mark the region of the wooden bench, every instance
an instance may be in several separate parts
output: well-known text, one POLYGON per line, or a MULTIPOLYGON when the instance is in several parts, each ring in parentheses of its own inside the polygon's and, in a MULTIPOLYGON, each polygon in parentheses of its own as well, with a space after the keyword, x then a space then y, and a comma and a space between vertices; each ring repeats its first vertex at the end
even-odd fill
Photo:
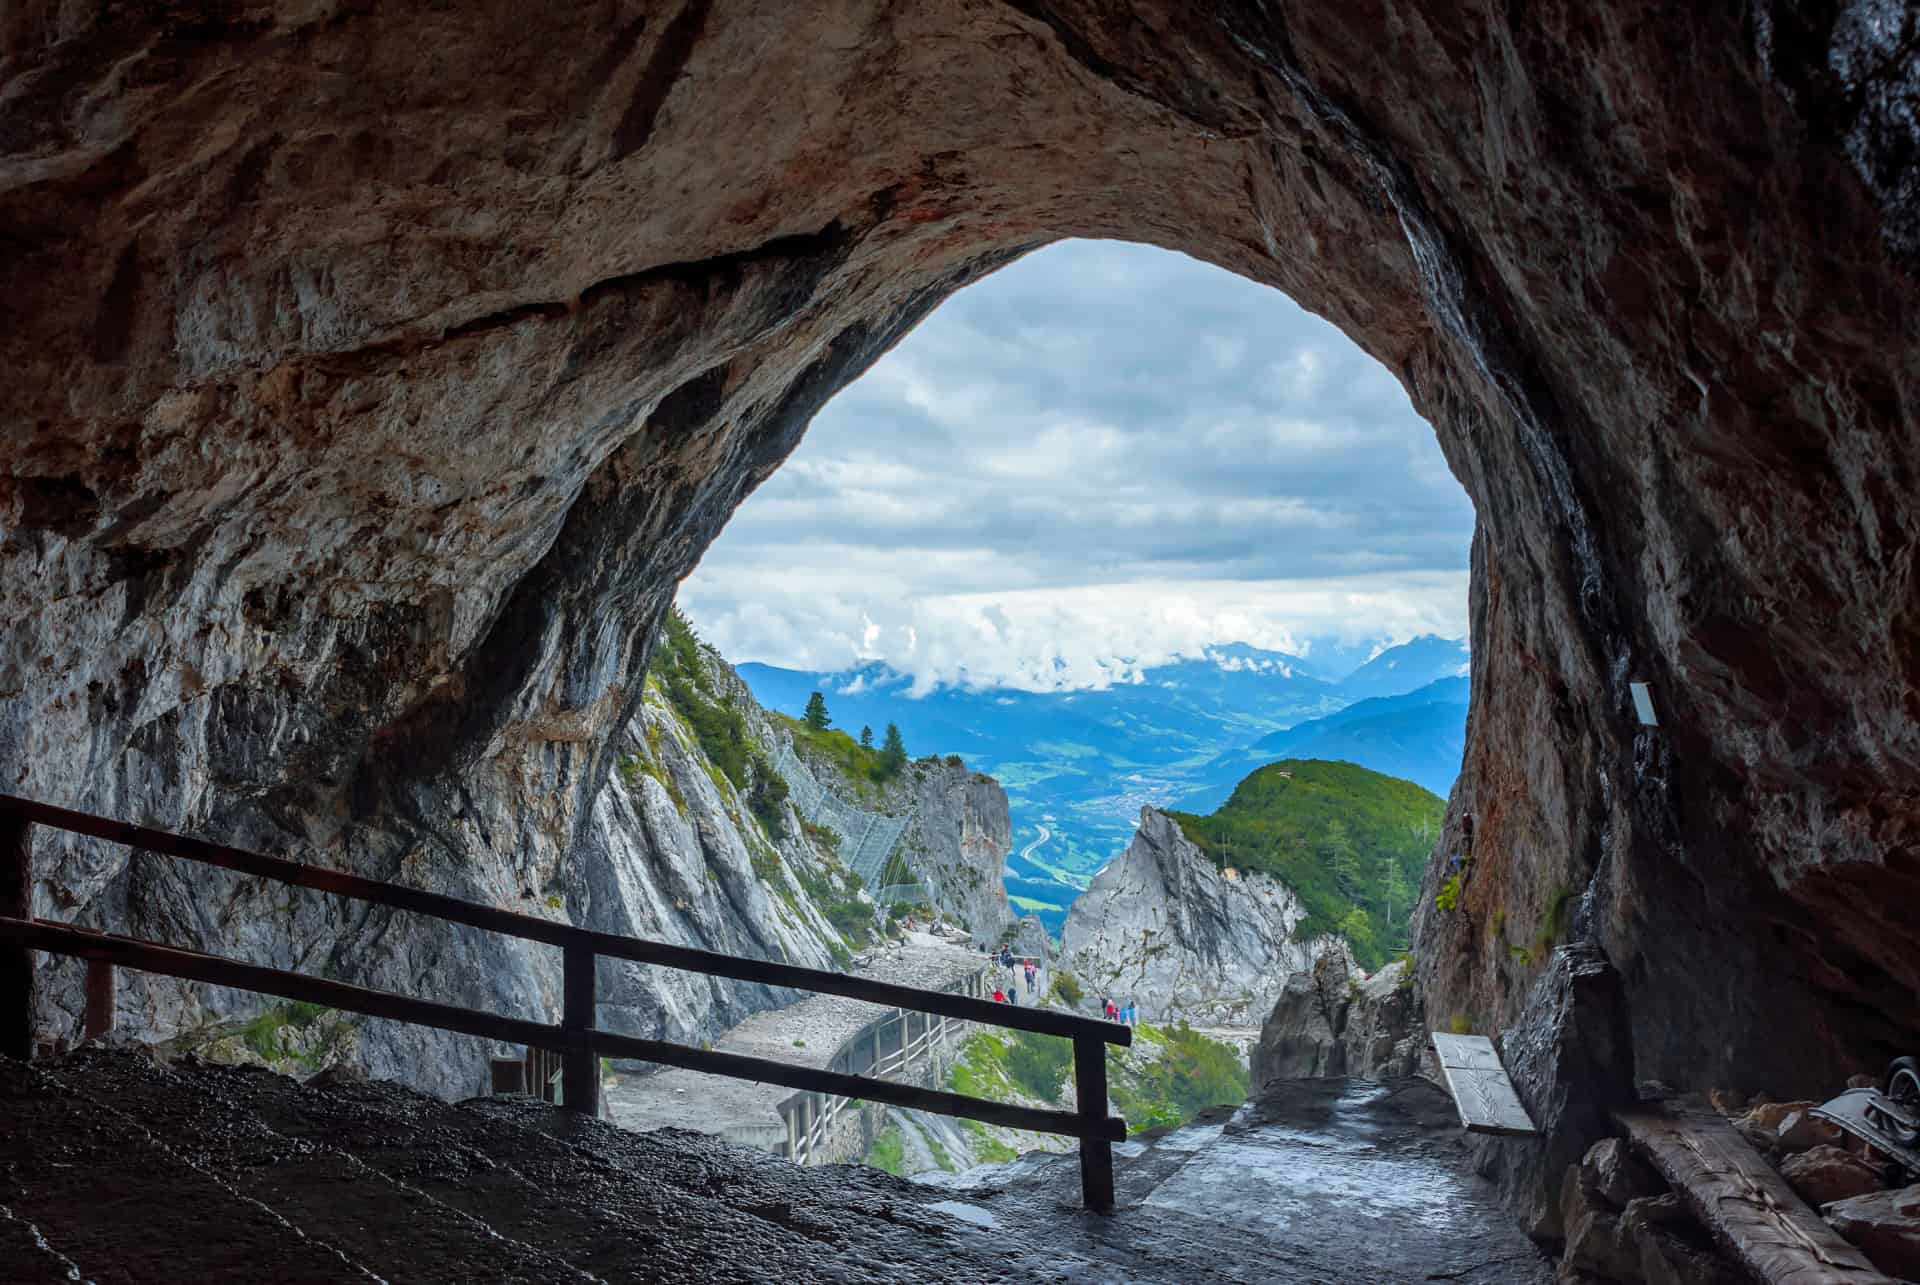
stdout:
POLYGON ((1652 1163, 1722 1248, 1756 1280, 1773 1285, 1889 1285, 1892 1281, 1826 1224, 1730 1124, 1702 1103, 1686 1101, 1648 1104, 1614 1116, 1635 1150, 1652 1163))
POLYGON ((1486 1036, 1449 1034, 1435 1031, 1430 1037, 1465 1131, 1503 1136, 1537 1136, 1539 1132, 1520 1100, 1494 1046, 1486 1036))

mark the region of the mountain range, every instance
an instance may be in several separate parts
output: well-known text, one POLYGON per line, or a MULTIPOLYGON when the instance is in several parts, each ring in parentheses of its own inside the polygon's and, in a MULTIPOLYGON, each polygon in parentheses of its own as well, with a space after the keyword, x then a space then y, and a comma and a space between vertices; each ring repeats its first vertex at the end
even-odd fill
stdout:
POLYGON ((825 674, 749 663, 737 667, 758 700, 769 708, 799 716, 812 692, 822 692, 834 724, 855 734, 868 726, 877 741, 889 721, 899 726, 910 754, 956 754, 999 779, 1011 800, 1017 845, 1006 872, 1009 897, 1057 929, 1070 902, 1100 868, 1126 845, 1143 804, 1209 811, 1254 767, 1281 757, 1339 759, 1410 780, 1444 797, 1458 769, 1465 734, 1466 642, 1429 635, 1377 650, 1348 672, 1328 674, 1303 657, 1239 643, 1210 647, 1201 656, 1137 670, 1130 681, 1103 688, 1038 692, 994 687, 938 686, 915 695, 913 679, 877 661, 825 674))

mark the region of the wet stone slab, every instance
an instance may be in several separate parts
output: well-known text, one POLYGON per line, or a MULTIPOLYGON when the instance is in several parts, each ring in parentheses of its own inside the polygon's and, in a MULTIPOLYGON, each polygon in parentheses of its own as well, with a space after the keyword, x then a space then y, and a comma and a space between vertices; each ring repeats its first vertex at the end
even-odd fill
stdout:
POLYGON ((1390 1282, 1450 1279, 1486 1285, 1547 1281, 1549 1272, 1467 1172, 1444 1095, 1430 1086, 1394 1089, 1347 1081, 1299 1082, 1236 1114, 1119 1147, 1119 1213, 1103 1218, 1080 1211, 1076 1157, 1044 1155, 969 1175, 968 1185, 924 1186, 851 1165, 805 1168, 684 1130, 634 1134, 520 1098, 446 1104, 388 1083, 315 1089, 258 1070, 161 1066, 138 1054, 88 1051, 29 1068, 0 1060, 0 1179, 0 1280, 68 1279, 67 1264, 96 1281, 243 1280, 837 1282, 1390 1282))

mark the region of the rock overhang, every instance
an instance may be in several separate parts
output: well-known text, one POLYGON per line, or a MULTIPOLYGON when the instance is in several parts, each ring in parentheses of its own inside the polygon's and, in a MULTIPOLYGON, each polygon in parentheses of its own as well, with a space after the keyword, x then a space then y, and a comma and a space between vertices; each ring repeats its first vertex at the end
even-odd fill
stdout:
MULTIPOLYGON (((1568 898, 1620 968, 1644 1072, 1669 1081, 1806 1091, 1914 1040, 1913 831, 1920 814, 1914 514, 1916 353, 1910 77, 1870 56, 1887 38, 1856 4, 1830 14, 1388 2, 1325 7, 833 2, 778 8, 699 1, 681 6, 549 7, 536 41, 513 6, 215 16, 199 7, 16 14, 0 67, 12 130, 0 148, 5 391, 0 766, 14 792, 277 846, 303 843, 367 866, 565 865, 637 697, 654 621, 728 513, 790 451, 813 411, 952 289, 1059 236, 1118 236, 1181 250, 1280 289, 1341 327, 1404 382, 1475 504, 1473 714, 1454 818, 1474 817, 1474 871, 1457 911, 1422 910, 1416 950, 1430 1011, 1497 1028, 1515 1015, 1531 977, 1494 922, 1542 930, 1568 898), (1652 685, 1662 726, 1633 719, 1628 682, 1652 685), (465 812, 493 823, 456 835, 443 818, 465 812)), ((98 922, 141 913, 144 874, 78 849, 53 855, 42 907, 98 922)))

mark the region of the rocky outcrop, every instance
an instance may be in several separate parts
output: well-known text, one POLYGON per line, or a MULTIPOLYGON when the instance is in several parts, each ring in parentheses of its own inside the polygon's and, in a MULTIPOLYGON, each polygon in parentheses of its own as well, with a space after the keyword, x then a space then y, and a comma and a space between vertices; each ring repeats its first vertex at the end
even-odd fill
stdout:
POLYGON ((1311 970, 1290 974, 1251 1051, 1250 1064, 1254 1095, 1277 1080, 1348 1075, 1382 1079, 1406 1078, 1420 1072, 1428 1036, 1408 961, 1399 959, 1368 978, 1356 971, 1345 952, 1332 951, 1322 954, 1311 970))
POLYGON ((995 779, 959 765, 925 759, 912 763, 903 771, 903 794, 913 816, 900 841, 899 854, 919 879, 931 886, 937 908, 968 929, 976 945, 1001 938, 1015 919, 1002 878, 1012 839, 1008 799, 995 779))
POLYGON ((1555 950, 1523 1009, 1523 1020, 1499 1034, 1497 1048, 1517 1094, 1539 1134, 1533 1137, 1472 1135, 1476 1171, 1493 1180, 1529 1236, 1546 1245, 1565 1239, 1560 1196, 1565 1173, 1596 1143, 1614 1133, 1613 1111, 1639 1101, 1633 1076, 1634 1058, 1619 977, 1596 948, 1580 944, 1555 950))
POLYGON ((1158 1022, 1183 1019, 1196 1024, 1251 1026, 1270 1013, 1290 975, 1308 971, 1323 953, 1345 953, 1345 943, 1328 937, 1296 942, 1292 934, 1307 913, 1290 888, 1266 875, 1222 872, 1163 813, 1146 806, 1130 846, 1099 873, 1071 907, 1062 930, 1059 967, 1077 976, 1088 996, 1137 1005, 1142 1019, 1158 1022))
POLYGON ((1748 1276, 1722 1255, 1682 1201, 1655 1173, 1638 1162, 1617 1138, 1596 1143, 1577 1164, 1567 1168, 1558 1206, 1567 1241, 1557 1281, 1586 1285, 1614 1282, 1654 1285, 1740 1285, 1748 1276))
POLYGON ((1822 1210, 1827 1221, 1844 1237, 1863 1251, 1876 1267, 1898 1279, 1920 1279, 1920 1185, 1901 1189, 1871 1192, 1835 1202, 1822 1210))
MULTIPOLYGON (((1518 1019, 1557 928, 1599 941, 1619 969, 1641 1073, 1673 1083, 1809 1093, 1920 1038, 1912 837, 1920 820, 1920 597, 1915 591, 1920 222, 1912 184, 1920 74, 1910 9, 1860 0, 1642 7, 1409 0, 1337 5, 1052 3, 547 5, 531 41, 522 5, 478 0, 458 13, 416 6, 13 5, 0 20, 0 365, 0 781, 7 790, 514 906, 576 896, 664 606, 735 505, 789 453, 814 411, 946 295, 1029 248, 1066 235, 1145 239, 1281 289, 1352 336, 1402 381, 1474 502, 1472 718, 1453 819, 1475 818, 1473 874, 1453 910, 1426 903, 1414 926, 1426 1006, 1495 1032, 1518 1019), (1633 681, 1649 683, 1659 726, 1635 719, 1633 681)), ((419 937, 408 923, 197 875, 96 843, 46 841, 36 912, 398 986, 443 961, 448 997, 549 1005, 549 975, 499 946, 419 937)), ((168 984, 138 985, 123 1016, 160 1019, 186 1002, 168 984)), ((74 972, 53 970, 45 1020, 71 1026, 74 972)))

